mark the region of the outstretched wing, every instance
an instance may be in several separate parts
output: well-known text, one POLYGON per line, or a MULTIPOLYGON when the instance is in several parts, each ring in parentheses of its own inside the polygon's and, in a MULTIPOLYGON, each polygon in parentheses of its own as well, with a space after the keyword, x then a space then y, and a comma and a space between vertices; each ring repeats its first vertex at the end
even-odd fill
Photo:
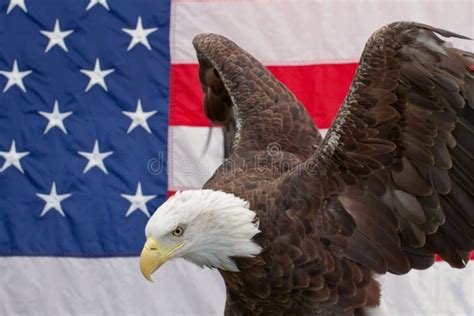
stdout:
POLYGON ((321 143, 322 139, 316 127, 304 108, 287 88, 280 82, 259 62, 248 53, 231 41, 221 36, 213 34, 201 34, 194 38, 193 43, 196 50, 199 63, 199 76, 204 94, 204 107, 207 117, 215 123, 223 124, 225 135, 225 147, 226 157, 231 157, 235 159, 249 152, 266 150, 269 144, 277 143, 282 147, 277 150, 293 153, 304 161, 311 155, 315 146, 321 143))
POLYGON ((356 228, 343 255, 377 272, 407 273, 411 268, 423 269, 432 265, 436 253, 454 267, 464 267, 474 246, 474 72, 470 69, 474 54, 453 48, 437 36, 466 38, 456 34, 413 22, 396 22, 378 30, 367 43, 349 93, 321 146, 302 167, 290 173, 283 181, 294 184, 296 196, 301 199, 337 200, 356 222, 356 228))

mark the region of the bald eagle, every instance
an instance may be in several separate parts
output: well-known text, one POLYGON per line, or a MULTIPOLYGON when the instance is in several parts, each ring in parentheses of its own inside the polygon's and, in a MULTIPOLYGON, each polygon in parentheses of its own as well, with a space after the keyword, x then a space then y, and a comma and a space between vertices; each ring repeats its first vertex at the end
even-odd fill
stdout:
POLYGON ((205 96, 204 109, 209 119, 224 126, 226 160, 201 189, 180 192, 166 201, 151 217, 145 229, 147 239, 140 257, 140 267, 145 278, 151 280, 151 274, 168 260, 179 257, 196 264, 219 269, 227 288, 226 315, 290 314, 295 315, 361 315, 380 304, 380 288, 375 278, 383 273, 404 274, 413 269, 426 269, 432 265, 437 254, 454 268, 464 268, 474 247, 474 88, 473 53, 456 49, 436 35, 467 39, 461 35, 414 22, 396 22, 377 30, 367 42, 349 92, 324 140, 302 104, 258 61, 230 40, 216 34, 200 34, 193 40, 200 66, 199 76, 205 96))

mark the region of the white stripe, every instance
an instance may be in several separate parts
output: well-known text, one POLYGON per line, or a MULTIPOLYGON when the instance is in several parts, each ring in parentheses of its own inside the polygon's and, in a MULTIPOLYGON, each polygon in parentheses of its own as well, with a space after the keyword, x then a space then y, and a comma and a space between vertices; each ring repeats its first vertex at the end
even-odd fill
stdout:
POLYGON ((223 315, 225 299, 225 286, 218 272, 213 270, 203 269, 179 259, 168 262, 153 275, 154 283, 147 282, 140 274, 137 257, 127 258, 89 259, 37 257, 0 257, 0 315, 201 315, 223 315))
MULTIPOLYGON (((220 128, 181 126, 169 126, 168 166, 169 182, 168 186, 170 191, 172 191, 201 188, 204 183, 209 179, 217 168, 223 162, 223 135, 220 128), (205 152, 206 142, 209 135, 209 131, 212 131, 209 146, 205 152)), ((320 129, 322 136, 326 134, 327 129, 320 129)))
MULTIPOLYGON (((226 296, 223 281, 216 270, 201 269, 180 259, 168 262, 153 275, 154 283, 149 283, 140 275, 137 257, 96 259, 32 257, 0 257, 0 299, 0 315, 100 315, 222 315, 226 296)), ((437 263, 427 271, 413 271, 403 276, 386 275, 381 277, 382 295, 391 316, 417 315, 467 315, 466 311, 473 311, 474 283, 474 266, 472 261, 464 270, 451 269, 446 263, 437 263)))
POLYGON ((379 305, 375 307, 369 307, 363 308, 363 312, 365 316, 389 316, 388 309, 384 300, 382 298, 379 305))
POLYGON ((474 261, 471 260, 467 267, 461 270, 451 268, 446 262, 439 262, 427 270, 422 271, 414 270, 404 276, 388 275, 382 276, 379 280, 382 286, 382 296, 388 307, 389 316, 422 315, 435 315, 440 316, 455 315, 459 316, 466 315, 474 311, 474 265, 474 261))
MULTIPOLYGON (((196 63, 195 51, 192 46, 192 39, 196 34, 210 32, 221 34, 231 39, 246 49, 265 64, 272 65, 306 64, 352 62, 357 61, 369 36, 379 27, 395 21, 415 21, 428 24, 472 37, 474 35, 472 18, 473 2, 469 0, 439 1, 361 0, 357 1, 343 0, 322 1, 306 0, 286 1, 264 0, 256 0, 241 1, 176 1, 172 7, 171 44, 172 63, 196 63)), ((451 40, 457 47, 474 52, 474 44, 470 41, 451 40)))
POLYGON ((170 126, 168 138, 168 172, 169 176, 168 181, 168 186, 170 191, 201 188, 203 184, 207 181, 216 169, 223 161, 223 134, 220 128, 180 126, 170 126), (206 140, 210 135, 210 142, 206 151, 206 140))

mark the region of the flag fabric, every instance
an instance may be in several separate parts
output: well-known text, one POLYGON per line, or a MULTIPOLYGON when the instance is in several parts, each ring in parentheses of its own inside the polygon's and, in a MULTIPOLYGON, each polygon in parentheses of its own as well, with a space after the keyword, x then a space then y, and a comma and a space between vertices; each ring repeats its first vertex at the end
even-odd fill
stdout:
MULTIPOLYGON (((219 33, 233 40, 267 65, 271 72, 294 92, 323 132, 329 127, 348 90, 365 42, 376 28, 397 20, 411 20, 429 24, 473 37, 472 1, 356 1, 188 0, 0 0, 0 166, 0 314, 69 314, 92 315, 103 314, 222 315, 225 299, 225 287, 218 273, 209 269, 201 269, 180 260, 170 261, 153 276, 157 284, 147 283, 139 273, 138 256, 144 241, 144 227, 150 215, 175 191, 199 188, 223 160, 223 140, 220 128, 211 125, 202 111, 202 93, 197 73, 197 60, 191 42, 194 35, 205 32, 219 33), (208 135, 212 141, 205 151, 208 135)), ((469 315, 473 312, 474 274, 472 263, 464 270, 452 270, 443 262, 437 262, 429 271, 412 271, 406 276, 382 276, 383 296, 391 315, 469 315)), ((452 41, 459 48, 474 52, 472 41, 452 41)))

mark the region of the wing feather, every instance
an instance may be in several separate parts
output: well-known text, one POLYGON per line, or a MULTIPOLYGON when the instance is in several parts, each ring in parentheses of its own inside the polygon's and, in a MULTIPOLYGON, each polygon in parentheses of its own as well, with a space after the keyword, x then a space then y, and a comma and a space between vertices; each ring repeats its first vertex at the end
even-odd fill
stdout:
POLYGON ((291 176, 299 172, 301 181, 306 187, 309 183, 318 188, 312 199, 338 199, 356 222, 356 229, 346 253, 348 257, 378 272, 406 273, 412 268, 427 268, 432 264, 436 253, 454 267, 464 267, 466 254, 473 249, 474 221, 474 160, 474 119, 472 54, 451 47, 436 35, 466 38, 451 32, 412 22, 395 22, 375 32, 367 43, 349 93, 323 143, 303 166, 292 171, 291 176), (378 191, 366 184, 373 178, 385 180, 377 182, 384 187, 378 191), (341 179, 344 185, 334 188, 334 178, 341 179))
POLYGON ((323 142, 319 132, 303 106, 285 86, 281 83, 258 61, 248 53, 231 41, 219 35, 213 34, 200 34, 194 38, 193 43, 196 50, 199 63, 199 76, 204 94, 204 109, 207 116, 213 123, 224 125, 225 156, 236 159, 249 151, 266 150, 270 144, 275 143, 279 146, 278 150, 293 153, 305 160, 310 156, 316 146, 323 142))

